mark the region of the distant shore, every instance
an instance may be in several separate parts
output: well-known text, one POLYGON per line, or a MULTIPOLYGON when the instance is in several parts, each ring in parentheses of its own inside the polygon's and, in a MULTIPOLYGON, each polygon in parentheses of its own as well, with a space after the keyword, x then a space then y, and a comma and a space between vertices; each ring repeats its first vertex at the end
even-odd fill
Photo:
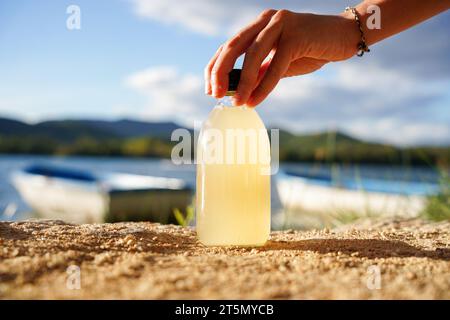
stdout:
MULTIPOLYGON (((309 163, 313 163, 319 165, 342 165, 353 166, 362 165, 385 166, 414 167, 425 167, 440 170, 450 170, 450 154, 447 158, 447 152, 450 152, 450 148, 442 150, 443 156, 440 155, 441 151, 437 150, 437 155, 430 156, 431 160, 420 157, 419 158, 407 156, 405 160, 384 158, 380 155, 377 159, 370 159, 348 160, 337 157, 332 160, 321 159, 317 159, 312 156, 296 157, 281 157, 279 162, 288 164, 309 163)), ((170 155, 166 154, 162 155, 151 152, 147 154, 139 154, 120 152, 103 153, 99 152, 33 152, 26 150, 12 152, 0 150, 0 156, 47 156, 59 158, 70 157, 117 158, 130 159, 171 160, 170 155)), ((193 162, 195 160, 191 158, 193 162)))
MULTIPOLYGON (((171 141, 171 133, 177 129, 184 129, 191 133, 194 141, 193 130, 172 122, 148 122, 129 120, 108 121, 102 120, 64 120, 46 121, 35 124, 28 124, 17 120, 0 117, 0 153, 9 154, 108 156, 125 157, 143 157, 170 158, 173 147, 178 141, 171 141)), ((329 131, 305 134, 298 134, 279 128, 279 161, 284 162, 301 162, 363 164, 402 165, 408 166, 421 165, 445 167, 450 167, 450 145, 434 145, 398 146, 386 143, 364 140, 339 131, 329 131)))

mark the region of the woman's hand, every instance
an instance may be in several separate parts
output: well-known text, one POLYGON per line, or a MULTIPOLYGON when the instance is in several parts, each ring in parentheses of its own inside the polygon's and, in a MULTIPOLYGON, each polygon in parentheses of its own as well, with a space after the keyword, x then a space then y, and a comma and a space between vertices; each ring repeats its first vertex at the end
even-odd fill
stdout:
POLYGON ((328 62, 348 59, 356 53, 359 33, 353 17, 344 14, 340 16, 330 16, 310 14, 296 13, 285 10, 266 10, 257 19, 220 47, 205 69, 206 93, 217 98, 223 97, 227 91, 228 83, 228 74, 239 57, 245 52, 245 57, 238 89, 233 98, 234 105, 242 105, 255 106, 264 100, 275 87, 281 78, 305 74, 315 71, 328 62))

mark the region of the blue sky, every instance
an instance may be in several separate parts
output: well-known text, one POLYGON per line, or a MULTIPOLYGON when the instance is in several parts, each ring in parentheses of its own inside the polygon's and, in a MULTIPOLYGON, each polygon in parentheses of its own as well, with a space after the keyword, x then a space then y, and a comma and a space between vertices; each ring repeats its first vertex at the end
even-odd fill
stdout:
POLYGON ((67 116, 82 117, 88 116, 111 117, 111 107, 141 102, 142 97, 123 85, 123 80, 128 74, 153 65, 170 65, 175 64, 184 72, 200 73, 204 62, 215 49, 218 41, 202 35, 187 33, 180 29, 165 26, 160 23, 142 19, 133 13, 132 5, 126 1, 18 1, 0 1, 0 4, 0 92, 0 112, 27 118, 31 120, 52 117, 63 117, 67 116), (69 31, 66 27, 66 7, 74 2, 81 8, 81 30, 69 31), (182 49, 190 46, 194 42, 196 51, 187 51, 182 49))
MULTIPOLYGON (((218 46, 239 27, 248 22, 264 8, 271 7, 320 13, 335 13, 356 2, 324 0, 283 1, 151 0, 84 0, 64 1, 0 0, 0 115, 18 118, 31 122, 47 119, 76 118, 102 118, 113 119, 127 117, 145 120, 173 120, 189 125, 205 118, 215 101, 203 94, 202 72, 204 66, 218 46), (68 30, 66 26, 66 8, 73 3, 81 8, 81 30, 68 30)), ((339 129, 363 138, 400 144, 450 144, 450 34, 450 13, 446 13, 373 47, 372 52, 361 59, 355 58, 343 63, 332 64, 311 75, 283 80, 274 93, 257 109, 267 125, 283 127, 299 132, 339 129)))

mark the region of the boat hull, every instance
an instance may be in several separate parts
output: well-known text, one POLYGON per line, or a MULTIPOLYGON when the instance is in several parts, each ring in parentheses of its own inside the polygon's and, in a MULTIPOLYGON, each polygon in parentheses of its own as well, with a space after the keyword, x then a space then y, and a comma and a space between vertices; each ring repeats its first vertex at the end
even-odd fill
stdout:
POLYGON ((290 178, 286 178, 277 180, 277 187, 281 201, 286 211, 287 210, 293 209, 305 212, 329 214, 334 213, 354 213, 364 215, 397 216, 414 217, 418 215, 424 208, 426 204, 426 197, 421 195, 411 195, 393 194, 378 192, 370 192, 362 190, 352 190, 329 186, 316 185, 308 183, 306 179, 290 178))
POLYGON ((103 222, 109 206, 108 196, 103 193, 96 186, 76 183, 67 182, 62 179, 55 179, 37 175, 19 174, 14 175, 12 181, 15 187, 26 202, 40 218, 51 219, 60 219, 68 222, 79 223, 88 223, 103 222))
POLYGON ((184 212, 192 202, 192 189, 175 185, 177 180, 152 177, 125 175, 113 175, 114 180, 125 181, 131 181, 136 185, 141 182, 138 189, 120 187, 115 189, 110 187, 106 181, 78 181, 33 174, 29 174, 25 172, 18 172, 12 175, 12 182, 24 200, 40 218, 51 219, 58 219, 74 223, 93 223, 127 221, 149 221, 163 223, 175 223, 173 211, 176 208, 184 212), (159 187, 149 188, 143 188, 144 183, 155 180, 159 187))
POLYGON ((187 207, 192 204, 192 192, 189 190, 161 190, 142 190, 128 191, 112 192, 108 194, 108 210, 104 219, 107 222, 130 221, 152 221, 166 224, 169 223, 178 223, 174 217, 173 210, 176 208, 185 213, 187 207))

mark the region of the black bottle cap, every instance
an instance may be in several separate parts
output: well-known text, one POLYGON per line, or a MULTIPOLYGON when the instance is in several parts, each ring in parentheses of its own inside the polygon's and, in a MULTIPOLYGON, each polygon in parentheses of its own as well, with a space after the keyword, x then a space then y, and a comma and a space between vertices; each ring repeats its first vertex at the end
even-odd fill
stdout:
POLYGON ((228 93, 232 93, 236 92, 240 79, 241 73, 241 69, 232 69, 229 74, 228 77, 229 75, 228 93))

